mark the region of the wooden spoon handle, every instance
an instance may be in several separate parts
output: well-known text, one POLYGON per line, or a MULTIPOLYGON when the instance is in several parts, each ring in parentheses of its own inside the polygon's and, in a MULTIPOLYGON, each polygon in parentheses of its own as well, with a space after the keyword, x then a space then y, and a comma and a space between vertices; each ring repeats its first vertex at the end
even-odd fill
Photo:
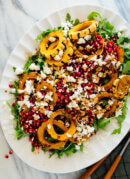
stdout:
POLYGON ((99 167, 102 162, 106 159, 108 155, 106 156, 98 162, 96 164, 92 165, 93 166, 89 168, 80 178, 81 179, 86 179, 90 176, 91 176, 94 171, 99 167))
POLYGON ((111 179, 111 177, 113 174, 117 166, 121 159, 121 157, 122 156, 118 155, 115 160, 111 166, 109 170, 105 176, 104 179, 111 179))

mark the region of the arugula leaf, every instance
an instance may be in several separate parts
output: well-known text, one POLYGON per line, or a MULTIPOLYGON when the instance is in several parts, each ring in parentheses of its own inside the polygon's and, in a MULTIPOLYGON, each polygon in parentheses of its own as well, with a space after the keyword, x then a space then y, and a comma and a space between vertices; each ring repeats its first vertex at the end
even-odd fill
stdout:
POLYGON ((127 61, 127 62, 123 64, 123 66, 122 73, 125 74, 130 74, 130 61, 127 61))
POLYGON ((104 129, 110 122, 110 120, 113 118, 108 118, 104 119, 99 119, 98 122, 98 128, 104 129))
POLYGON ((63 28, 59 26, 58 28, 48 29, 46 31, 42 31, 42 33, 37 36, 35 40, 38 41, 43 39, 43 37, 44 37, 49 34, 49 33, 54 32, 57 30, 63 30, 63 28))
POLYGON ((120 135, 122 124, 126 117, 128 107, 127 109, 127 102, 129 95, 124 99, 124 105, 122 109, 122 114, 117 117, 114 118, 117 120, 117 121, 119 125, 119 128, 115 129, 112 133, 113 134, 119 133, 120 135))
POLYGON ((16 71, 16 67, 13 67, 14 73, 16 71))
POLYGON ((108 83, 109 79, 108 78, 104 78, 103 81, 103 85, 107 83, 108 83))
POLYGON ((80 151, 83 152, 83 142, 80 146, 80 151))
POLYGON ((79 19, 77 18, 74 20, 71 19, 71 15, 68 13, 67 12, 65 21, 67 22, 68 21, 69 22, 74 26, 78 24, 79 24, 79 19))
POLYGON ((118 44, 121 45, 125 43, 130 43, 130 38, 126 37, 123 35, 121 35, 119 39, 117 41, 118 44))
POLYGON ((94 17, 98 17, 102 20, 101 21, 103 20, 101 15, 99 15, 101 14, 95 11, 93 11, 87 16, 88 20, 92 20, 96 18, 94 17))
POLYGON ((22 73, 26 74, 24 73, 29 73, 30 69, 29 71, 29 68, 32 63, 32 60, 30 56, 24 66, 24 72, 22 73))
POLYGON ((17 90, 18 89, 18 85, 19 85, 18 81, 14 81, 13 85, 11 86, 17 90))
POLYGON ((30 135, 28 134, 30 133, 25 133, 24 130, 21 129, 20 123, 19 110, 19 106, 17 102, 16 100, 15 105, 15 106, 10 105, 7 101, 7 105, 11 108, 11 112, 14 117, 15 117, 16 121, 16 125, 14 129, 15 129, 16 133, 16 137, 18 140, 22 138, 24 136, 30 135))
POLYGON ((78 22, 80 22, 78 18, 76 19, 75 20, 73 24, 74 26, 78 24, 80 23, 78 22))
POLYGON ((93 122, 94 132, 96 132, 98 128, 98 122, 95 118, 93 122))
POLYGON ((66 17, 65 21, 67 22, 68 21, 72 23, 73 23, 73 20, 71 20, 71 16, 68 12, 66 15, 66 17))
POLYGON ((125 53, 124 52, 125 59, 126 57, 125 62, 129 60, 130 60, 130 49, 128 48, 123 48, 125 53))
POLYGON ((102 102, 103 107, 107 105, 108 103, 108 101, 107 100, 103 100, 103 104, 102 102))
POLYGON ((33 144, 31 144, 31 151, 34 152, 35 150, 35 148, 33 144))

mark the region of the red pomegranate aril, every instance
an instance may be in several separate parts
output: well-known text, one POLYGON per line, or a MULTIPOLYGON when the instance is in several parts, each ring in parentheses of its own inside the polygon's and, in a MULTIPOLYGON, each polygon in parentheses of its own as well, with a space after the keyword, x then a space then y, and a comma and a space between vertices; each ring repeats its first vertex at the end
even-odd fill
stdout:
POLYGON ((10 157, 7 155, 7 154, 3 157, 7 159, 10 157))
POLYGON ((10 82, 9 87, 10 88, 14 87, 13 86, 10 82))
POLYGON ((73 115, 72 120, 75 120, 75 117, 73 115))
POLYGON ((25 97, 21 96, 19 98, 22 102, 24 98, 25 97))
POLYGON ((13 154, 13 150, 10 150, 9 153, 11 156, 13 154))
POLYGON ((12 106, 15 107, 15 103, 13 103, 12 106))

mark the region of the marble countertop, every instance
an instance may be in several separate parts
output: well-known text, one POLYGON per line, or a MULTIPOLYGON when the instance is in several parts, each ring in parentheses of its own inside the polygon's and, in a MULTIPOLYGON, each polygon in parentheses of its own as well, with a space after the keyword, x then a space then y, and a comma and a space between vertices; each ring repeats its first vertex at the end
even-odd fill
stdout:
MULTIPOLYGON (((47 14, 59 9, 73 5, 80 4, 94 4, 109 8, 120 14, 124 19, 130 23, 129 13, 130 7, 130 0, 108 0, 110 1, 102 0, 54 0, 37 0, 39 1, 33 0, 0 0, 0 53, 0 78, 5 65, 9 55, 21 37, 31 25, 43 17, 47 14)), ((65 174, 51 174, 34 169, 27 165, 22 161, 14 154, 8 159, 4 159, 4 155, 9 152, 10 149, 3 135, 1 128, 0 129, 0 137, 1 141, 0 150, 0 178, 3 179, 44 179, 42 178, 51 179, 55 179, 59 178, 66 179, 75 179, 79 177, 85 170, 81 170, 73 173, 65 174)))

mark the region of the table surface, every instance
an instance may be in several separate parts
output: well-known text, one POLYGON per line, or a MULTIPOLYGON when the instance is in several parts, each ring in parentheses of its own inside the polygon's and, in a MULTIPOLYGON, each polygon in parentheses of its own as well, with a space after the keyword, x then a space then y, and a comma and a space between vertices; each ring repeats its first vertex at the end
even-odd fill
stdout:
MULTIPOLYGON (((111 9, 120 14, 126 21, 130 23, 129 13, 130 7, 130 0, 108 0, 110 1, 102 0, 45 0, 37 0, 39 1, 33 0, 0 0, 0 52, 1 50, 0 57, 0 78, 5 65, 9 55, 21 37, 31 25, 43 17, 47 14, 59 9, 73 5, 80 4, 88 4, 101 5, 102 7, 106 7, 111 9)), ((48 179, 62 178, 65 179, 75 179, 79 177, 85 170, 85 169, 71 173, 67 174, 51 174, 34 169, 29 166, 22 161, 14 154, 8 159, 4 159, 4 155, 9 152, 10 149, 3 135, 1 128, 0 129, 0 137, 1 141, 0 154, 0 175, 1 179, 36 179, 34 178, 41 179, 45 178, 48 179)))

